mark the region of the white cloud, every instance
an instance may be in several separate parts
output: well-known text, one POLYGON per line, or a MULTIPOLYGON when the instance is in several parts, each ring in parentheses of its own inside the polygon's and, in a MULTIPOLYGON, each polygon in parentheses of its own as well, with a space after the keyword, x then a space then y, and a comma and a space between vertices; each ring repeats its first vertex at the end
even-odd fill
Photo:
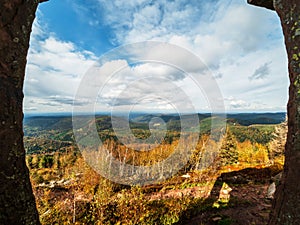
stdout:
POLYGON ((74 44, 70 42, 62 41, 55 37, 53 33, 47 34, 41 27, 38 20, 36 20, 33 26, 33 32, 31 38, 31 45, 28 57, 28 61, 26 69, 25 86, 24 85, 25 100, 24 107, 25 111, 58 111, 71 111, 71 103, 81 78, 90 66, 91 67, 95 62, 96 57, 90 52, 78 50, 74 44), (53 96, 60 96, 61 101, 58 101, 58 98, 53 98, 53 96))
MULTIPOLYGON (((165 104, 165 110, 169 109, 169 105, 164 103, 170 101, 171 101, 179 107, 186 105, 186 99, 183 99, 181 88, 176 82, 185 79, 185 74, 177 69, 166 65, 154 62, 150 63, 146 63, 128 66, 122 68, 122 70, 117 70, 116 66, 113 70, 119 71, 104 81, 98 83, 99 87, 96 88, 101 90, 98 103, 107 105, 109 107, 123 107, 130 106, 141 109, 144 107, 154 110, 154 108, 158 109, 162 109, 165 104), (181 106, 177 105, 181 103, 181 106)), ((110 66, 115 66, 112 62, 110 66)), ((85 90, 83 93, 87 93, 85 90)))
MULTIPOLYGON (((252 7, 241 1, 230 1, 230 3, 222 1, 175 0, 171 1, 163 0, 157 1, 135 0, 121 1, 95 0, 98 4, 93 13, 92 19, 86 18, 89 24, 95 27, 104 25, 110 28, 115 35, 110 41, 119 44, 125 44, 139 41, 154 40, 172 43, 184 48, 200 57, 203 63, 188 57, 176 48, 165 48, 163 44, 146 52, 144 48, 134 49, 129 50, 134 57, 145 59, 155 59, 162 62, 166 59, 178 68, 184 68, 185 72, 197 77, 207 73, 206 68, 210 68, 211 78, 214 77, 225 98, 226 110, 284 110, 287 99, 287 71, 286 58, 279 20, 274 12, 252 7), (96 18, 94 14, 102 15, 96 18)), ((27 74, 25 91, 27 108, 34 108, 45 103, 56 104, 62 109, 68 110, 70 101, 74 94, 80 80, 85 72, 96 61, 93 53, 80 50, 71 42, 59 40, 54 34, 45 32, 37 21, 34 25, 34 32, 31 49, 28 59, 27 74), (55 99, 48 96, 59 96, 62 100, 55 99), (35 103, 28 101, 32 98, 36 100, 35 103)), ((164 65, 145 64, 128 67, 128 61, 116 60, 100 71, 95 71, 109 76, 113 68, 124 66, 121 78, 117 76, 106 84, 104 96, 101 100, 103 104, 110 105, 113 100, 116 105, 125 106, 133 103, 137 99, 163 90, 167 93, 174 92, 174 86, 167 86, 171 83, 183 89, 192 101, 200 101, 203 109, 208 107, 205 95, 213 95, 213 90, 209 91, 209 87, 201 91, 188 80, 186 75, 171 67, 164 65), (151 76, 153 80, 145 82, 139 81, 140 77, 151 76), (131 84, 131 91, 124 91, 127 83, 131 84)), ((103 76, 93 83, 100 85, 105 81, 103 76)), ((83 17, 82 5, 78 4, 76 9, 83 17)), ((183 95, 176 100, 185 100, 183 95)), ((143 101, 148 103, 150 98, 145 98, 143 101)), ((156 106, 164 107, 157 102, 156 106)))
MULTIPOLYGON (((199 87, 193 78, 177 68, 160 62, 147 62, 130 65, 126 60, 115 60, 109 61, 105 58, 104 63, 91 68, 81 84, 77 97, 83 99, 90 99, 89 104, 79 104, 76 108, 77 111, 90 111, 94 109, 93 100, 97 98, 97 110, 121 110, 128 107, 137 110, 169 110, 171 108, 180 112, 186 112, 191 110, 207 108, 207 103, 203 94, 199 95, 199 90, 201 91, 204 87, 199 87)), ((201 81, 208 84, 210 79, 206 79, 203 73, 203 80, 200 79, 200 84, 209 87, 209 85, 202 84, 201 81)), ((212 94, 217 90, 207 88, 212 94)), ((117 54, 111 54, 114 56, 117 54)))

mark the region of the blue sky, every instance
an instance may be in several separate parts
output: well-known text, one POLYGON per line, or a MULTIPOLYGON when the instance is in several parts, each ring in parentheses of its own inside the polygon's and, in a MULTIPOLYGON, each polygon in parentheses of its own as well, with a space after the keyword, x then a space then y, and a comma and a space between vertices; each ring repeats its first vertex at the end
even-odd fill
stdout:
MULTIPOLYGON (((112 1, 98 0, 52 0, 39 5, 33 29, 27 65, 24 91, 25 95, 24 109, 26 113, 37 112, 70 112, 79 86, 87 72, 101 58, 117 47, 143 41, 158 41, 178 46, 191 52, 199 57, 209 70, 209 79, 213 78, 221 94, 226 111, 231 112, 286 111, 288 88, 287 62, 283 39, 279 20, 275 12, 251 6, 244 1, 192 0, 129 0, 125 1, 119 0, 112 1)), ((172 106, 172 102, 159 101, 157 97, 148 97, 160 90, 171 91, 179 88, 184 93, 184 97, 178 97, 178 107, 185 110, 187 99, 195 103, 198 111, 210 111, 209 101, 205 100, 215 90, 207 91, 193 86, 193 82, 184 75, 174 76, 179 72, 162 64, 147 63, 134 65, 129 65, 129 60, 114 58, 111 65, 126 66, 124 70, 109 83, 105 83, 104 92, 98 95, 97 110, 104 111, 110 110, 113 102, 117 102, 119 109, 154 110, 168 111, 172 106), (148 88, 151 84, 153 93, 140 81, 133 85, 132 80, 138 80, 146 76, 152 76, 152 80, 147 80, 148 88), (147 99, 135 105, 132 99, 145 99, 145 95, 147 99), (127 91, 132 89, 135 93, 127 91)), ((170 50, 169 52, 157 52, 178 59, 178 66, 190 64, 189 59, 183 56, 177 51, 170 50)), ((135 54, 146 55, 145 49, 136 49, 135 54)), ((193 71, 192 77, 196 78, 204 75, 193 71)), ((83 100, 79 103, 83 105, 89 101, 83 100)))

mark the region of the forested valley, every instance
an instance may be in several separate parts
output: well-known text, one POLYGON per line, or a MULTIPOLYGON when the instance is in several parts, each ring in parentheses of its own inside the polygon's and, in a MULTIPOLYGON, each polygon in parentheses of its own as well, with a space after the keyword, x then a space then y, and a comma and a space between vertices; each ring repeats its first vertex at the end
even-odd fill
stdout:
MULTIPOLYGON (((74 139, 71 116, 29 116, 24 119, 24 141, 27 154, 26 159, 42 224, 193 224, 193 218, 206 224, 238 224, 243 222, 249 224, 263 224, 267 222, 275 187, 278 183, 280 174, 283 168, 284 157, 283 153, 287 129, 284 112, 271 114, 233 114, 223 118, 212 117, 208 114, 199 114, 199 124, 191 127, 188 132, 192 135, 197 128, 201 132, 196 146, 193 150, 186 165, 170 177, 163 178, 173 168, 167 168, 161 162, 174 152, 182 135, 179 115, 157 114, 146 114, 136 115, 130 119, 130 128, 135 137, 140 140, 151 137, 149 123, 153 117, 160 117, 166 124, 167 131, 160 143, 145 144, 137 143, 130 146, 123 144, 116 136, 112 127, 111 117, 107 115, 96 116, 96 122, 98 134, 102 142, 102 148, 92 153, 79 150, 74 139), (146 167, 157 163, 161 173, 161 181, 146 185, 128 185, 113 182, 97 173, 85 160, 91 153, 94 158, 100 157, 103 150, 108 150, 115 158, 127 164, 146 167), (210 129, 212 120, 225 120, 227 127, 220 142, 210 137, 212 131, 210 129)), ((184 146, 190 147, 190 136, 184 139, 184 146)), ((122 175, 124 167, 120 167, 116 170, 122 175)), ((107 170, 109 170, 109 159, 107 159, 107 170)), ((119 121, 126 121, 121 116, 119 121)), ((90 140, 84 140, 88 145, 90 140)))

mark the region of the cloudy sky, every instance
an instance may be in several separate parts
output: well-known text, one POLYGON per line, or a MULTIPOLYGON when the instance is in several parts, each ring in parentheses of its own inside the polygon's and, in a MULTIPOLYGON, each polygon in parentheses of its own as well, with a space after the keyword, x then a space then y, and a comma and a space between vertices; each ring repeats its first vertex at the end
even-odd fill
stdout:
POLYGON ((275 12, 247 5, 245 0, 208 0, 117 0, 113 1, 101 0, 51 0, 39 6, 33 29, 27 67, 24 91, 25 95, 24 109, 26 113, 41 112, 71 112, 74 105, 89 109, 88 105, 95 107, 97 111, 124 110, 164 111, 173 110, 188 111, 192 108, 198 111, 210 111, 215 103, 214 99, 221 100, 227 112, 265 112, 286 111, 288 87, 287 64, 286 55, 279 20, 275 12), (90 88, 91 83, 95 89, 90 88))

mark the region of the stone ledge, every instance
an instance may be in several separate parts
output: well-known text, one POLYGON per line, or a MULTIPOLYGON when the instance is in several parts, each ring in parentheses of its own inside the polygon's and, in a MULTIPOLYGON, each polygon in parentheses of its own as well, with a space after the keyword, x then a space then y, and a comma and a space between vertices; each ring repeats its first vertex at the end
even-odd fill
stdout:
POLYGON ((259 7, 263 7, 271 10, 275 10, 273 3, 273 0, 247 0, 248 4, 254 5, 259 7))

